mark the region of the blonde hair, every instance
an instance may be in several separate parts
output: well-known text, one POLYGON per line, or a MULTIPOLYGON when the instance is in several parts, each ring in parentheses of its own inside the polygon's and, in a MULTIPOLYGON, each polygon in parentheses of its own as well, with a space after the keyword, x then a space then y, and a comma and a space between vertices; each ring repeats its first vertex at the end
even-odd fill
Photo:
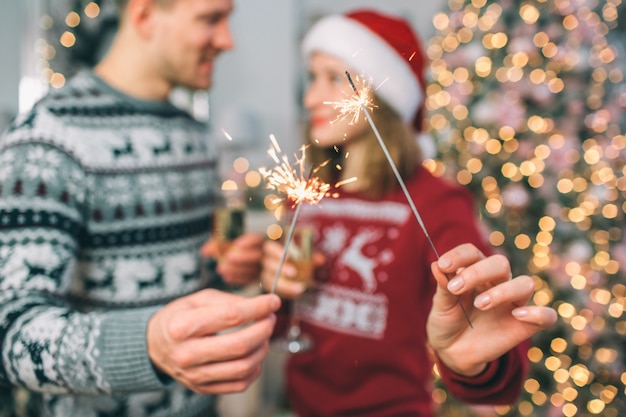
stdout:
MULTIPOLYGON (((374 103, 376 107, 370 114, 403 180, 407 180, 414 172, 421 160, 421 153, 417 144, 413 129, 401 120, 400 116, 387 104, 375 96, 374 103)), ((367 150, 365 158, 358 162, 366 167, 358 180, 364 184, 362 188, 365 195, 371 198, 379 198, 399 186, 394 173, 372 129, 369 129, 365 137, 361 139, 366 142, 367 150)), ((346 155, 340 147, 321 148, 311 142, 310 127, 306 127, 306 143, 310 145, 307 149, 307 158, 312 166, 316 166, 331 158, 332 162, 318 172, 319 178, 333 185, 337 181, 339 174, 335 167, 337 163, 342 164, 346 155)))

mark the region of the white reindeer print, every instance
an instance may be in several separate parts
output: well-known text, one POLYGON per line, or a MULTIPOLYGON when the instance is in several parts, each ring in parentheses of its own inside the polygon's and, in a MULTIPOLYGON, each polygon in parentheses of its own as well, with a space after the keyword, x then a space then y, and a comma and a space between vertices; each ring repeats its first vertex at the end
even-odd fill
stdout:
POLYGON ((370 258, 364 255, 362 251, 364 246, 379 239, 383 235, 382 230, 366 229, 361 231, 351 240, 350 244, 341 255, 340 262, 356 272, 360 276, 363 281, 363 290, 368 293, 373 293, 377 287, 377 282, 374 273, 374 269, 379 265, 379 258, 370 258))

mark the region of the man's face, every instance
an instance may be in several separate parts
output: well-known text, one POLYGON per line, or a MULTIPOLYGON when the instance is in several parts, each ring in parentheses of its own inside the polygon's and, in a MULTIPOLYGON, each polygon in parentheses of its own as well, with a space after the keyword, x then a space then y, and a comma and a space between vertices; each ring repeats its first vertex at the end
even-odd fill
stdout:
POLYGON ((200 89, 207 89, 211 87, 214 67, 214 61, 221 52, 232 49, 234 44, 228 20, 233 7, 233 0, 173 0, 169 6, 157 7, 154 16, 154 30, 152 40, 150 44, 151 53, 157 74, 173 87, 180 86, 195 90, 200 89))

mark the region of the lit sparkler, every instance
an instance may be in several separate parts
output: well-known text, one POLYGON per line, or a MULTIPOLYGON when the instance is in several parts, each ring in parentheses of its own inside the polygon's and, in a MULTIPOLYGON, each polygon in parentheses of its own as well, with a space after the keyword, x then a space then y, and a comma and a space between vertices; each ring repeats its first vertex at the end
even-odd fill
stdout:
MULTIPOLYGON (((372 79, 367 80, 357 76, 356 82, 360 84, 360 89, 362 93, 349 98, 343 99, 337 102, 324 102, 324 104, 329 104, 339 111, 337 118, 333 121, 331 123, 344 119, 351 115, 352 118, 350 123, 355 124, 359 119, 361 111, 372 110, 376 107, 373 101, 371 92, 372 90, 372 79)), ((353 82, 351 80, 351 85, 356 89, 353 82)))
MULTIPOLYGON (((330 194, 331 185, 312 175, 328 164, 330 159, 319 165, 311 167, 307 175, 305 177, 306 146, 300 147, 300 156, 296 156, 295 162, 291 164, 288 157, 283 154, 274 136, 270 135, 272 146, 268 153, 277 165, 271 169, 260 168, 259 172, 267 182, 267 188, 274 188, 277 192, 285 194, 285 198, 294 205, 295 209, 285 242, 284 248, 272 286, 271 293, 275 292, 278 279, 287 255, 287 249, 292 239, 295 225, 303 203, 318 204, 322 199, 330 194)), ((334 188, 356 180, 356 177, 338 182, 334 188)))
POLYGON ((305 154, 306 146, 300 147, 300 157, 296 156, 296 162, 292 165, 289 161, 288 157, 283 154, 274 136, 270 135, 272 146, 268 153, 277 165, 273 168, 269 170, 264 168, 260 168, 259 172, 267 182, 267 188, 272 188, 281 193, 286 194, 286 199, 297 205, 304 201, 312 204, 316 204, 324 198, 331 188, 330 184, 325 183, 318 178, 312 175, 328 163, 327 161, 317 167, 313 167, 308 176, 304 176, 306 155, 305 154))
MULTIPOLYGON (((342 117, 347 117, 349 109, 359 108, 359 110, 351 110, 353 113, 352 123, 356 123, 361 110, 362 110, 380 145, 401 188, 418 223, 426 237, 429 244, 437 258, 441 258, 412 199, 404 182, 373 120, 366 104, 370 104, 370 108, 373 106, 371 97, 365 98, 365 95, 370 96, 370 90, 359 92, 348 71, 345 72, 351 86, 355 93, 355 97, 343 100, 341 110, 346 109, 345 114, 339 115, 342 117)), ((470 327, 473 327, 468 314, 460 299, 459 295, 457 295, 457 300, 470 327)))

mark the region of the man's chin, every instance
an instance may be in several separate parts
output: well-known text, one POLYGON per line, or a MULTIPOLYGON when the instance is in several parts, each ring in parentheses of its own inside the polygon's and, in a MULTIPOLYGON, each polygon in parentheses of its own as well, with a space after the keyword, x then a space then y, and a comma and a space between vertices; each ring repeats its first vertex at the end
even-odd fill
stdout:
POLYGON ((201 82, 185 83, 180 86, 193 91, 204 90, 208 90, 212 87, 212 83, 209 79, 209 81, 201 82))

